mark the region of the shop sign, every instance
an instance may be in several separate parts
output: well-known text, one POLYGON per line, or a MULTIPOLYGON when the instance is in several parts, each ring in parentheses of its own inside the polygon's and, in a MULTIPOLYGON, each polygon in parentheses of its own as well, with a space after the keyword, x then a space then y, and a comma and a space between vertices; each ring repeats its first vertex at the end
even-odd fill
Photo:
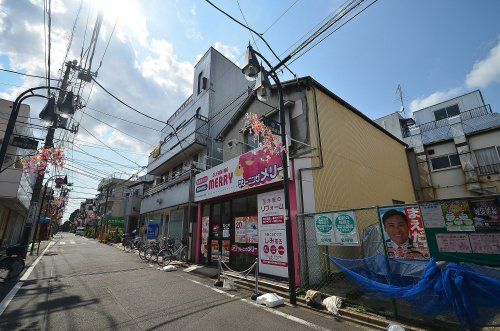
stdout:
POLYGON ((112 226, 116 226, 123 227, 124 225, 124 218, 122 217, 110 217, 108 220, 108 225, 112 226))
POLYGON ((148 224, 147 233, 147 239, 150 240, 155 240, 158 238, 159 234, 159 229, 160 221, 158 220, 150 220, 148 224))
POLYGON ((248 152, 212 168, 195 176, 195 201, 200 201, 237 192, 245 191, 252 188, 270 184, 283 180, 283 168, 281 154, 272 155, 268 160, 268 156, 264 151, 263 146, 252 151, 248 152))
POLYGON ((287 247, 285 221, 286 211, 284 207, 284 195, 283 190, 277 190, 275 191, 258 194, 258 217, 259 239, 259 272, 266 274, 288 278, 288 262, 286 249, 287 247))
POLYGON ((236 254, 242 254, 258 256, 258 248, 255 246, 244 246, 232 245, 231 247, 231 251, 236 254))
POLYGON ((35 139, 28 137, 18 136, 14 136, 14 137, 11 143, 12 146, 18 147, 22 149, 26 149, 35 150, 38 148, 38 141, 35 139))

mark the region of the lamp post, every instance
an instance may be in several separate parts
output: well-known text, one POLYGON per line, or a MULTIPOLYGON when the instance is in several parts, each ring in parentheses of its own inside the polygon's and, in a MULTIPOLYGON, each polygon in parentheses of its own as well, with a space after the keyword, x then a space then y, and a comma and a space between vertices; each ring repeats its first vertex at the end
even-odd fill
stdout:
MULTIPOLYGON (((254 89, 259 100, 264 101, 270 96, 271 90, 271 85, 268 78, 271 77, 275 83, 278 91, 279 99, 280 135, 283 147, 287 147, 286 134, 286 127, 283 88, 274 68, 266 58, 252 48, 249 43, 242 71, 248 80, 256 80, 254 89), (259 62, 257 56, 266 63, 270 70, 266 71, 263 66, 259 62)), ((294 259, 291 228, 290 209, 289 183, 288 166, 288 159, 286 150, 283 148, 282 153, 283 175, 283 183, 286 214, 285 217, 285 222, 287 246, 288 272, 289 294, 291 304, 296 305, 295 280, 294 259)))
MULTIPOLYGON (((30 250, 30 255, 33 255, 34 247, 38 230, 39 224, 40 219, 46 194, 48 183, 53 179, 57 177, 59 178, 58 175, 54 175, 49 178, 46 182, 44 186, 44 190, 43 192, 41 204, 39 209, 37 221, 35 227, 35 231, 33 232, 31 249, 30 250)), ((67 184, 67 177, 64 177, 63 182, 63 184, 67 184)))

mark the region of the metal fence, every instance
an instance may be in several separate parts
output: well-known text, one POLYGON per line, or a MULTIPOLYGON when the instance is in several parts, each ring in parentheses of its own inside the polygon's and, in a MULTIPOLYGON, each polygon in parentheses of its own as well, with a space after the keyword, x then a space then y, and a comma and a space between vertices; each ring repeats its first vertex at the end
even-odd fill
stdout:
MULTIPOLYGON (((301 280, 300 292, 304 292, 309 289, 314 289, 328 295, 334 295, 342 297, 349 306, 387 316, 427 323, 429 327, 438 329, 456 327, 457 320, 452 312, 444 315, 430 317, 422 315, 410 306, 408 302, 376 298, 361 291, 327 256, 337 259, 358 260, 362 263, 369 258, 377 255, 385 258, 389 272, 400 272, 393 269, 394 259, 389 258, 385 241, 383 228, 380 214, 391 208, 416 208, 419 213, 423 210, 424 204, 407 205, 381 206, 366 208, 330 211, 298 215, 297 220, 299 244, 300 263, 299 267, 301 280), (351 212, 356 220, 359 243, 353 246, 337 245, 318 245, 316 221, 320 215, 338 213, 351 212)), ((493 213, 490 205, 477 203, 477 199, 462 199, 435 201, 426 203, 428 205, 434 203, 446 206, 450 201, 465 202, 470 205, 468 211, 472 220, 476 215, 473 207, 482 208, 480 212, 488 211, 493 213)), ((420 262, 416 271, 413 265, 405 269, 404 273, 405 279, 416 284, 421 278, 426 261, 420 262)), ((444 255, 437 254, 438 259, 459 262, 460 256, 454 260, 454 254, 444 255)), ((500 325, 500 313, 488 321, 485 325, 500 325)), ((486 199, 494 200, 498 210, 500 196, 494 196, 486 199)), ((435 236, 430 243, 436 249, 435 236)), ((423 217, 419 214, 422 225, 423 232, 423 217)), ((499 219, 496 213, 491 219, 499 219)), ((433 233, 434 229, 429 229, 428 233, 433 233)), ((481 232, 479 225, 476 232, 481 232)), ((429 297, 428 301, 436 298, 429 297)), ((483 275, 486 270, 482 269, 483 275)))

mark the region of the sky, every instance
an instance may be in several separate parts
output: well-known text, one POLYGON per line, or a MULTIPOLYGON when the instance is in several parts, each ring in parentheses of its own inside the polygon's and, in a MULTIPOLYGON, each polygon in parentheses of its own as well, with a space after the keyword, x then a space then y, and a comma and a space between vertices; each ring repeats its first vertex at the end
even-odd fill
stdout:
MULTIPOLYGON (((500 2, 492 0, 379 0, 289 66, 299 76, 311 76, 372 119, 397 111, 401 106, 396 90, 399 83, 402 87, 405 107, 410 112, 473 90, 480 89, 486 102, 497 112, 500 106, 500 26, 498 18, 500 2)), ((51 77, 59 77, 73 25, 75 29, 67 60, 80 59, 81 51, 87 48, 98 11, 102 9, 104 18, 95 53, 93 71, 103 61, 96 80, 131 105, 156 118, 166 120, 192 92, 193 68, 199 58, 212 46, 236 63, 241 64, 245 49, 251 39, 249 32, 218 12, 205 1, 145 0, 52 0, 51 33, 51 77)), ((96 86, 87 83, 81 94, 88 108, 78 111, 74 118, 81 125, 74 145, 66 144, 68 175, 74 185, 65 214, 65 220, 85 197, 94 197, 99 179, 109 176, 128 177, 146 165, 149 153, 158 142, 162 124, 143 117, 122 106, 96 86)), ((280 56, 286 55, 321 22, 341 5, 343 1, 282 0, 278 1, 254 0, 225 1, 213 0, 220 7, 261 33, 280 56)), ((44 17, 44 0, 0 0, 0 68, 46 76, 44 17)), ((46 83, 43 79, 27 77, 0 71, 0 98, 14 100, 23 90, 46 83)), ((37 117, 44 104, 42 99, 30 98, 32 124, 40 124, 37 117)), ((256 48, 275 64, 274 56, 258 38, 256 48)), ((56 139, 71 140, 73 135, 57 130, 56 139)), ((42 138, 47 131, 35 129, 34 134, 42 138)), ((281 78, 285 80, 293 77, 285 71, 281 78)))

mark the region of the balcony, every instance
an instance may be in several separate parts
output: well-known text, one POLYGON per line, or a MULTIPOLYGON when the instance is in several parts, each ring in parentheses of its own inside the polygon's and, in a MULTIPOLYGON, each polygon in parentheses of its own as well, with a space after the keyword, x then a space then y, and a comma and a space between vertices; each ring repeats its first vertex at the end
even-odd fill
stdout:
POLYGON ((195 115, 180 124, 176 129, 176 134, 170 132, 165 138, 164 142, 160 145, 159 154, 157 149, 156 151, 159 155, 155 157, 153 152, 150 155, 147 168, 148 174, 160 176, 173 167, 181 163, 186 159, 186 155, 191 155, 203 150, 206 146, 206 138, 207 124, 207 119, 200 115, 195 115))
POLYGON ((158 185, 150 189, 144 193, 144 197, 141 202, 140 213, 143 214, 185 203, 189 202, 189 189, 192 184, 190 180, 190 170, 176 177, 158 185))
MULTIPOLYGON (((460 117, 462 121, 487 115, 492 113, 490 105, 489 104, 483 106, 471 109, 460 113, 460 117)), ((439 128, 448 126, 448 118, 447 118, 436 121, 429 122, 418 125, 421 133, 433 130, 439 128)), ((410 131, 408 127, 402 127, 402 134, 403 138, 411 137, 410 131)))
POLYGON ((499 174, 500 172, 500 163, 496 163, 498 164, 494 164, 479 166, 477 167, 480 175, 484 175, 499 174))

